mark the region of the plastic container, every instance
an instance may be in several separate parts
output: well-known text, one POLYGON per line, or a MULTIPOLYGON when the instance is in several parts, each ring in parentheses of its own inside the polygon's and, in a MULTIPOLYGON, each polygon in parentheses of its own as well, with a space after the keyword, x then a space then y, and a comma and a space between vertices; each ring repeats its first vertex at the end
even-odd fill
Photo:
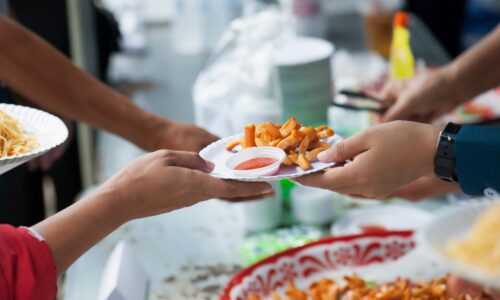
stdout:
POLYGON ((226 163, 226 167, 233 172, 236 176, 269 176, 274 174, 278 172, 282 162, 285 160, 286 154, 283 150, 273 147, 257 147, 253 148, 250 148, 239 152, 231 157, 226 163), (275 160, 272 164, 262 167, 253 169, 239 170, 235 169, 238 165, 247 162, 253 159, 257 159, 259 158, 270 158, 275 160))
POLYGON ((415 63, 413 54, 410 45, 410 33, 408 29, 409 17, 407 13, 399 12, 394 15, 394 27, 390 58, 390 69, 392 78, 398 80, 411 79, 414 75, 415 63))
POLYGON ((292 211, 297 221, 304 224, 313 225, 323 225, 332 222, 334 218, 334 209, 333 194, 331 191, 320 189, 301 186, 296 186, 291 192, 292 211))
POLYGON ((281 224, 282 216, 282 206, 279 197, 279 187, 277 183, 271 183, 275 192, 273 196, 234 204, 234 205, 238 219, 241 220, 244 229, 246 233, 251 233, 269 230, 275 228, 281 224))
POLYGON ((394 13, 402 8, 404 0, 365 0, 358 3, 360 13, 363 18, 365 38, 370 49, 374 51, 386 59, 389 59, 391 45, 393 28, 392 23, 394 13))

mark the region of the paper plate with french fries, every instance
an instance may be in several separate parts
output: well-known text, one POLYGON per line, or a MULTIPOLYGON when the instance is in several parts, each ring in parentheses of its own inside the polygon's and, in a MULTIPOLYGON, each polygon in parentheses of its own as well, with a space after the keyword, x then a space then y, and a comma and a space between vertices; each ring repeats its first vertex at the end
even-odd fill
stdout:
POLYGON ((243 181, 273 181, 294 178, 320 171, 335 165, 334 163, 324 163, 317 160, 318 154, 328 149, 341 140, 339 136, 335 135, 334 131, 326 126, 313 127, 300 124, 294 116, 282 125, 272 122, 267 122, 260 124, 250 124, 245 127, 243 133, 221 139, 208 146, 200 152, 201 157, 216 164, 212 175, 219 178, 243 181))

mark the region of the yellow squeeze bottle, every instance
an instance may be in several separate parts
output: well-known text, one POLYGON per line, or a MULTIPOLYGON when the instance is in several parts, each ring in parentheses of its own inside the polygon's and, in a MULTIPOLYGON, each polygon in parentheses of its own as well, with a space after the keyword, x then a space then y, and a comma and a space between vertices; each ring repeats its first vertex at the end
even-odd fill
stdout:
POLYGON ((398 80, 411 79, 414 75, 414 57, 410 45, 410 33, 408 29, 408 14, 403 12, 397 12, 394 17, 394 26, 390 57, 390 66, 391 78, 398 80))

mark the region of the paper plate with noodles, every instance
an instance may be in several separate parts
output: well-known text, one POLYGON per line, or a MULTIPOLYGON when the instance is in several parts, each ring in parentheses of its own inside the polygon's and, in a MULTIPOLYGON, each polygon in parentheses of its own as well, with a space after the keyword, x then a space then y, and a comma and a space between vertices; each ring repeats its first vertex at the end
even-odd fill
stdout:
POLYGON ((482 283, 491 288, 500 289, 500 201, 471 200, 466 204, 450 207, 439 213, 434 219, 422 232, 420 238, 428 250, 438 259, 446 263, 453 272, 465 278, 475 282, 482 283))
POLYGON ((41 110, 23 106, 0 103, 0 175, 12 169, 29 160, 44 154, 53 148, 63 143, 66 139, 68 135, 68 130, 63 122, 59 118, 41 110))

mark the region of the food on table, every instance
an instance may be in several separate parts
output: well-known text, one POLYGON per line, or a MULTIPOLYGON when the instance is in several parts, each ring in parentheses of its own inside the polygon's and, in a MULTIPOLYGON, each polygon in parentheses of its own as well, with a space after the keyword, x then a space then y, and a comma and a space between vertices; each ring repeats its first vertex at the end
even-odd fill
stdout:
POLYGON ((36 139, 28 134, 17 120, 2 110, 0 110, 0 158, 15 156, 21 155, 29 152, 34 149, 38 145, 36 139))
POLYGON ((245 126, 244 131, 244 137, 240 140, 236 140, 229 142, 226 146, 226 150, 231 151, 238 146, 245 148, 256 147, 275 147, 283 150, 288 154, 283 164, 288 166, 297 165, 305 170, 312 168, 310 162, 315 160, 320 152, 327 150, 331 145, 323 140, 334 135, 334 131, 326 126, 320 126, 315 128, 311 126, 303 126, 297 122, 296 118, 292 117, 282 125, 271 122, 266 122, 258 125, 252 124, 245 126))
POLYGON ((455 260, 475 268, 480 269, 489 274, 500 279, 500 205, 495 205, 490 208, 482 215, 477 220, 469 233, 465 237, 451 241, 445 250, 446 254, 455 260))
MULTIPOLYGON (((428 282, 425 281, 413 282, 408 279, 403 279, 399 278, 392 282, 378 285, 377 283, 366 281, 356 275, 344 277, 345 283, 341 284, 329 278, 321 279, 312 283, 307 290, 302 290, 296 287, 291 281, 283 297, 273 291, 268 299, 279 300, 364 300, 430 300, 434 299, 439 300, 458 300, 487 299, 487 297, 478 297, 474 298, 469 295, 463 294, 453 297, 447 296, 447 284, 448 276, 444 276, 428 282)), ((263 298, 256 296, 250 296, 246 300, 260 300, 263 298)))

